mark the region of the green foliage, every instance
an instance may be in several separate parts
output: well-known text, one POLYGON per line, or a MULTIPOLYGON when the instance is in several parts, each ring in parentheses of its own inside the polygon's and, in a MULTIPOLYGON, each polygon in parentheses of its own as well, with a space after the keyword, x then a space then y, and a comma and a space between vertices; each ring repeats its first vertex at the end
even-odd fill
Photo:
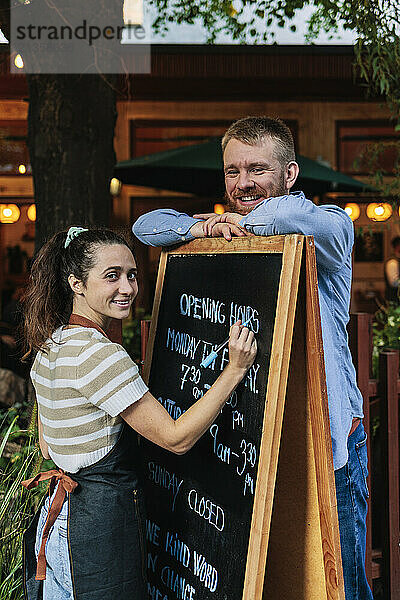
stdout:
POLYGON ((400 201, 400 138, 399 141, 394 140, 384 141, 379 141, 374 143, 366 144, 360 153, 359 164, 366 170, 373 175, 374 185, 384 196, 393 198, 393 207, 395 211, 397 207, 396 201, 400 201), (385 172, 381 167, 383 155, 390 151, 394 158, 393 171, 389 172, 385 172))
POLYGON ((373 348, 372 363, 374 376, 377 377, 378 372, 379 352, 384 349, 400 349, 400 304, 390 302, 379 310, 375 315, 375 320, 373 324, 373 348))
POLYGON ((53 468, 51 461, 44 462, 37 445, 36 422, 36 411, 33 412, 28 428, 23 430, 18 428, 18 416, 14 416, 10 424, 7 418, 3 419, 0 431, 0 460, 2 460, 0 471, 0 600, 22 600, 22 536, 32 517, 45 491, 45 487, 41 486, 31 491, 25 490, 21 485, 22 481, 33 476, 43 468, 53 468), (18 451, 13 453, 5 461, 4 456, 8 444, 14 439, 18 439, 18 451))
POLYGON ((266 43, 274 40, 274 34, 269 28, 273 23, 281 27, 289 26, 295 31, 295 25, 289 22, 295 18, 297 10, 310 3, 309 0, 238 0, 233 2, 229 0, 192 0, 189 4, 183 0, 149 0, 149 4, 155 8, 158 16, 152 25, 156 33, 165 33, 168 29, 170 23, 200 23, 208 33, 208 43, 214 43, 220 33, 228 34, 231 38, 239 43, 266 43))
POLYGON ((135 317, 130 320, 123 323, 122 335, 123 339, 122 343, 124 347, 133 360, 139 364, 141 361, 141 320, 150 319, 150 315, 145 314, 144 308, 137 309, 135 317))
POLYGON ((378 415, 372 419, 371 427, 370 425, 370 430, 372 434, 372 439, 375 440, 379 432, 380 426, 380 416, 378 415))
MULTIPOLYGON (((25 434, 21 433, 29 424, 32 407, 26 402, 20 401, 22 402, 16 402, 12 407, 5 409, 0 409, 0 437, 3 441, 7 438, 7 442, 12 442, 14 446, 19 447, 24 441, 25 434), (7 430, 10 425, 10 429, 8 432, 7 430)), ((0 469, 4 470, 10 459, 12 463, 17 459, 19 450, 16 450, 11 457, 4 456, 3 450, 0 446, 0 469)))
MULTIPOLYGON (((373 341, 372 366, 373 376, 378 379, 379 367, 379 352, 385 349, 400 349, 400 304, 389 302, 378 311, 375 315, 375 319, 373 323, 373 341)), ((380 425, 380 416, 375 416, 371 425, 372 438, 374 439, 378 434, 380 425)))

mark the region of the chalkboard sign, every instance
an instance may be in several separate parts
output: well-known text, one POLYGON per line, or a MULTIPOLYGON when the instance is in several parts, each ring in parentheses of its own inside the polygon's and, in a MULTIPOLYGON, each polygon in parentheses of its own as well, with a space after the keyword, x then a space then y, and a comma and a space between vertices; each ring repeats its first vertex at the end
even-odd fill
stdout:
POLYGON ((265 568, 269 526, 271 516, 292 335, 302 253, 303 237, 293 236, 238 240, 228 243, 222 240, 199 240, 162 254, 154 306, 145 370, 150 390, 175 420, 209 389, 228 361, 228 348, 220 352, 218 358, 206 369, 199 364, 229 333, 230 326, 238 319, 249 320, 249 327, 256 333, 258 352, 254 364, 207 432, 187 454, 179 457, 143 440, 141 445, 145 479, 148 595, 153 600, 255 600, 260 597, 260 570, 265 568))

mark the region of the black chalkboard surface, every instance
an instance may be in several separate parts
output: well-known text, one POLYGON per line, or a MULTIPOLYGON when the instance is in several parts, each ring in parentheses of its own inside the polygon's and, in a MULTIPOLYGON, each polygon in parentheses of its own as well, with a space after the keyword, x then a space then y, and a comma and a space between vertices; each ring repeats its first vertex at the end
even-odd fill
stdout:
POLYGON ((184 411, 210 387, 228 361, 227 347, 209 368, 200 368, 201 360, 229 335, 229 326, 238 319, 251 319, 249 326, 257 335, 258 355, 246 378, 237 389, 208 433, 185 456, 177 457, 150 444, 146 444, 148 517, 159 528, 164 550, 154 544, 150 551, 157 556, 157 580, 164 581, 171 597, 186 597, 173 592, 181 588, 194 589, 193 598, 224 600, 236 598, 243 587, 247 552, 245 541, 249 536, 264 410, 266 387, 282 260, 282 255, 253 254, 215 255, 172 255, 168 257, 149 381, 151 391, 175 418, 184 411))
POLYGON ((250 320, 248 326, 256 333, 258 352, 254 364, 211 427, 187 454, 178 457, 142 439, 141 445, 145 480, 148 595, 152 600, 255 600, 261 598, 276 474, 303 244, 303 236, 238 239, 228 243, 223 240, 199 240, 162 253, 144 373, 152 393, 175 420, 208 390, 228 362, 228 348, 220 352, 218 357, 207 369, 200 366, 201 360, 228 336, 230 325, 238 319, 250 320))

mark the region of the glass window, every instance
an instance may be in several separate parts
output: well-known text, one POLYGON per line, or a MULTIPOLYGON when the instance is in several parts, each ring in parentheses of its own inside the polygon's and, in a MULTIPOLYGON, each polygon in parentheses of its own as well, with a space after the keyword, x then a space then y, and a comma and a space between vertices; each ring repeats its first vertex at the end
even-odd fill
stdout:
POLYGON ((377 168, 381 169, 387 174, 392 174, 399 155, 400 132, 396 132, 393 125, 386 121, 350 121, 337 123, 337 132, 338 170, 351 175, 366 175, 377 168))
MULTIPOLYGON (((131 151, 132 157, 138 157, 184 146, 198 144, 206 141, 212 137, 218 136, 222 136, 231 124, 233 120, 227 120, 213 121, 209 120, 199 121, 175 121, 133 120, 131 123, 131 151)), ((285 121, 291 130, 297 147, 297 121, 285 121)))

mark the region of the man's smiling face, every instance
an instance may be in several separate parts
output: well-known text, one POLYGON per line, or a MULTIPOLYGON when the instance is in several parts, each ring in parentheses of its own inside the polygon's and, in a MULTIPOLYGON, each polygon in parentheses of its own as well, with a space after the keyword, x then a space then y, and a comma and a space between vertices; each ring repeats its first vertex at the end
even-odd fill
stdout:
POLYGON ((286 167, 282 167, 276 156, 275 143, 271 138, 265 137, 259 145, 248 145, 234 138, 229 140, 224 151, 224 168, 226 192, 225 198, 230 211, 245 215, 261 202, 266 199, 287 194, 292 184, 288 185, 286 167))

